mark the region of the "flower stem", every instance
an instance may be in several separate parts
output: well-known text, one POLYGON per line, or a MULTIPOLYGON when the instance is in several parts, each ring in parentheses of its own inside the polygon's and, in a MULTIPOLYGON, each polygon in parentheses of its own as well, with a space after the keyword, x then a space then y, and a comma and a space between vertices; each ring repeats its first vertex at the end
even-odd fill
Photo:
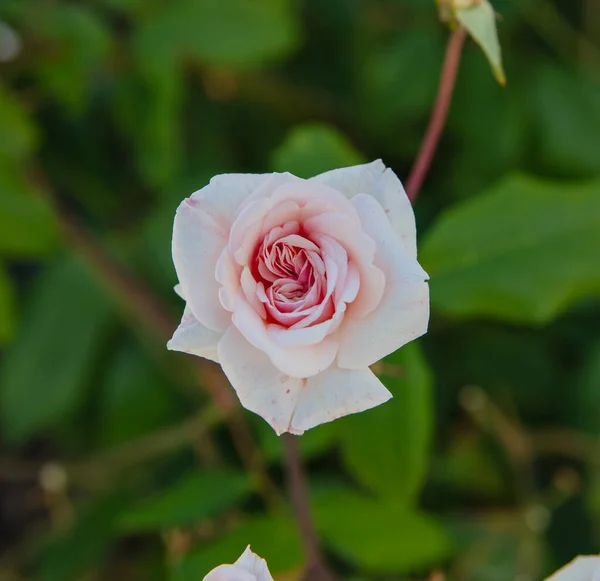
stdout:
POLYGON ((303 581, 336 581, 335 577, 328 569, 323 558, 315 525, 312 519, 309 502, 307 481, 303 467, 298 444, 297 436, 289 434, 282 435, 287 476, 290 495, 302 542, 305 552, 306 562, 303 581))
POLYGON ((431 118, 417 156, 409 175, 407 182, 407 194, 412 203, 415 200, 427 175, 438 145, 440 137, 446 121, 448 111, 454 88, 466 33, 463 28, 458 28, 451 33, 448 42, 437 94, 431 118))

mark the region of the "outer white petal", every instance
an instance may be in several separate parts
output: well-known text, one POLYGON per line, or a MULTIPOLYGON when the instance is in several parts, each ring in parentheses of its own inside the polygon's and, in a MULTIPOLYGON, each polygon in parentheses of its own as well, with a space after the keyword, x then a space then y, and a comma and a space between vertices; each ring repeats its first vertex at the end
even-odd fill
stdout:
POLYGON ((343 324, 338 333, 340 342, 337 364, 341 367, 349 369, 361 369, 370 365, 426 332, 429 318, 429 290, 426 281, 428 277, 416 260, 407 254, 391 226, 382 208, 371 196, 360 194, 352 200, 359 212, 364 229, 375 241, 377 248, 375 263, 384 273, 386 278, 386 287, 380 304, 373 312, 363 318, 353 317, 350 307, 343 324))
POLYGON ((290 432, 298 434, 316 426, 353 413, 361 412, 379 405, 390 399, 392 395, 379 380, 369 369, 355 370, 341 369, 333 366, 318 375, 307 379, 305 385, 302 389, 292 420, 290 432))
POLYGON ((204 581, 256 581, 256 578, 249 572, 235 565, 225 564, 217 567, 211 571, 204 577, 204 581))
POLYGON ((272 178, 272 174, 225 174, 214 176, 208 185, 192 194, 191 198, 206 207, 210 207, 212 212, 224 225, 229 226, 240 208, 252 194, 263 187, 272 178))
POLYGON ((214 215, 210 214, 197 202, 190 198, 183 201, 179 207, 175 216, 172 246, 173 260, 183 293, 196 319, 207 327, 215 331, 224 331, 230 323, 231 315, 221 305, 218 294, 219 288, 215 273, 217 260, 222 250, 227 244, 227 230, 214 215))
POLYGON ((250 544, 241 556, 236 562, 235 565, 254 575, 256 581, 273 581, 272 577, 268 569, 266 561, 250 550, 250 544))
POLYGON ((326 337, 319 343, 315 345, 299 345, 283 347, 272 334, 269 334, 263 321, 240 293, 233 317, 233 322, 247 342, 268 356, 272 363, 281 373, 297 378, 303 378, 315 375, 328 368, 334 362, 338 349, 338 341, 332 337, 326 337))
POLYGON ((377 160, 368 164, 353 166, 334 170, 321 174, 310 179, 330 186, 341 192, 349 198, 353 198, 356 194, 363 193, 373 196, 381 205, 385 211, 393 227, 410 256, 416 257, 416 231, 414 213, 410 202, 400 181, 394 172, 385 166, 381 160, 377 160))
POLYGON ((248 343, 236 328, 232 326, 226 332, 219 343, 218 348, 219 360, 225 373, 236 392, 242 405, 247 409, 261 416, 273 427, 277 434, 287 431, 302 387, 302 380, 285 375, 271 363, 270 359, 265 354, 248 343))
POLYGON ((575 559, 548 578, 546 581, 600 581, 600 556, 580 556, 575 559))
POLYGON ((218 363, 217 346, 222 334, 209 329, 197 321, 193 315, 190 308, 186 305, 180 325, 175 331, 171 339, 167 344, 167 348, 170 350, 178 351, 195 355, 209 359, 218 363))

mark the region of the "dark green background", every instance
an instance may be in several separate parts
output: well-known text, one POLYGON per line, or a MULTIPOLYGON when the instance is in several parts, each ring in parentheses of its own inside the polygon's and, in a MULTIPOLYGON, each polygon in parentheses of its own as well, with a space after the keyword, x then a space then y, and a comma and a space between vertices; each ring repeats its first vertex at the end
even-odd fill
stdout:
MULTIPOLYGON (((212 566, 235 560, 249 543, 267 559, 277 579, 293 581, 301 565, 301 550, 289 511, 278 500, 285 491, 279 441, 261 419, 244 411, 275 488, 262 495, 205 389, 209 376, 194 374, 193 358, 165 351, 166 335, 176 323, 158 318, 148 295, 177 320, 183 305, 171 290, 176 280, 169 251, 172 220, 177 204, 216 173, 288 170, 303 176, 380 157, 405 180, 429 118, 448 34, 430 0, 0 0, 0 17, 21 36, 22 52, 0 67, 0 575, 1 581, 200 581, 212 566)), ((600 5, 594 0, 494 0, 509 85, 498 87, 476 43, 466 43, 448 124, 431 171, 416 205, 421 261, 431 275, 432 315, 429 333, 376 368, 396 397, 381 408, 313 429, 301 440, 310 475, 317 524, 333 566, 345 580, 423 579, 440 567, 452 581, 536 581, 579 553, 600 551, 600 5)))

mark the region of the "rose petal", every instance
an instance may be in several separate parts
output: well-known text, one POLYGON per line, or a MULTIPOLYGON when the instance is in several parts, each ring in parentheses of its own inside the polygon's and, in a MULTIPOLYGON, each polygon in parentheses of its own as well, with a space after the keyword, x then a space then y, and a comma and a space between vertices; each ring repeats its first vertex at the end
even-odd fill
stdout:
POLYGON ((279 435, 289 428, 292 415, 297 403, 303 380, 289 377, 276 368, 265 354, 248 343, 237 329, 232 326, 225 333, 218 345, 218 354, 223 370, 237 394, 242 405, 247 409, 263 417, 279 435))
POLYGON ((296 378, 303 378, 315 375, 328 368, 335 359, 338 347, 337 341, 329 337, 317 345, 289 347, 284 348, 275 342, 268 334, 264 323, 240 293, 236 303, 236 307, 233 317, 234 324, 249 343, 267 355, 274 366, 278 368, 281 372, 296 378))
POLYGON ((400 181, 394 172, 385 166, 380 159, 367 164, 332 170, 314 177, 309 180, 325 184, 341 192, 350 199, 360 193, 370 194, 380 203, 388 217, 396 233, 400 238, 405 249, 411 257, 416 257, 416 230, 414 214, 411 204, 400 181))
POLYGON ((236 561, 235 565, 245 570, 254 575, 257 581, 273 581, 265 560, 250 550, 250 546, 248 546, 240 558, 236 561))
POLYGON ((190 198, 212 213, 228 229, 240 208, 253 192, 258 191, 272 179, 272 174, 222 174, 213 177, 208 185, 192 194, 190 198))
POLYGON ((305 221, 303 225, 307 233, 315 238, 322 234, 335 239, 343 246, 348 255, 359 271, 360 275, 360 290, 352 305, 352 310, 359 316, 363 316, 374 310, 380 302, 385 286, 385 277, 383 272, 372 263, 377 248, 372 237, 361 230, 357 230, 347 219, 345 215, 329 213, 315 216, 305 221))
POLYGON ((167 344, 168 350, 178 351, 195 355, 209 359, 218 363, 217 348, 221 335, 209 329, 197 321, 193 315, 187 304, 180 324, 167 344))
POLYGON ((215 331, 224 331, 230 323, 230 315, 222 306, 219 299, 219 284, 215 277, 216 264, 222 249, 227 245, 227 233, 216 218, 204 210, 197 201, 187 199, 179 206, 175 218, 172 245, 172 252, 175 267, 182 290, 196 319, 207 327, 215 331))
POLYGON ((600 581, 600 556, 579 556, 551 576, 545 581, 600 581))
POLYGON ((320 424, 325 423, 346 415, 363 411, 379 405, 390 399, 392 395, 370 370, 346 370, 335 367, 331 367, 319 375, 307 379, 300 395, 297 406, 292 418, 291 429, 292 433, 300 434, 307 430, 320 424))
POLYGON ((205 576, 203 581, 256 581, 255 577, 247 571, 238 567, 239 566, 226 564, 227 565, 221 565, 212 570, 205 576))
POLYGON ((378 250, 374 261, 386 274, 386 287, 379 306, 371 313, 363 318, 355 317, 349 309, 339 334, 340 347, 337 362, 340 367, 348 369, 360 369, 368 366, 426 332, 429 318, 429 289, 426 281, 428 277, 416 260, 409 256, 400 242, 380 205, 370 196, 361 193, 354 198, 353 202, 360 214, 364 230, 375 240, 378 250))

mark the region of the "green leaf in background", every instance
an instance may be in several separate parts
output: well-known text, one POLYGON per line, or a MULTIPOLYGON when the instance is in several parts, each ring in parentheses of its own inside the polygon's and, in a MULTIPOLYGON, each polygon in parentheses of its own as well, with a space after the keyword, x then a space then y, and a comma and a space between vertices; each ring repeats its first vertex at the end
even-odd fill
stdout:
POLYGON ((379 501, 338 489, 325 492, 317 496, 315 504, 317 525, 326 543, 347 561, 369 572, 381 574, 407 573, 431 567, 447 558, 451 551, 450 541, 442 525, 432 517, 416 511, 392 500, 379 501))
POLYGON ((86 268, 77 260, 67 257, 47 270, 38 280, 27 308, 27 312, 15 340, 6 351, 0 371, 0 416, 5 437, 12 442, 20 442, 40 430, 57 424, 76 411, 85 397, 93 371, 93 364, 110 320, 111 304, 103 289, 86 268))
POLYGON ((433 306, 449 315, 457 317, 487 316, 525 323, 545 323, 569 307, 574 301, 600 290, 600 262, 595 251, 600 245, 600 181, 584 183, 555 183, 518 175, 506 178, 486 193, 456 205, 441 215, 429 231, 421 246, 420 261, 431 276, 431 293, 433 306))
POLYGON ((274 515, 249 517, 208 546, 189 553, 182 561, 174 565, 168 581, 197 581, 205 576, 211 570, 222 563, 234 563, 250 543, 252 550, 268 561, 269 571, 274 574, 292 570, 300 566, 303 561, 303 554, 296 524, 292 518, 286 515, 274 515))
POLYGON ((0 262, 0 346, 11 338, 14 332, 16 313, 15 290, 11 279, 6 271, 4 264, 0 262))
POLYGON ((299 177, 307 178, 332 169, 364 163, 365 159, 352 145, 345 137, 334 128, 325 124, 314 123, 297 126, 290 131, 283 143, 272 153, 271 166, 276 171, 283 172, 287 171, 299 177))
POLYGON ((537 131, 536 148, 545 165, 554 172, 559 171, 565 175, 584 176, 598 175, 600 165, 600 97, 600 82, 577 76, 550 65, 540 67, 532 81, 532 89, 529 95, 529 114, 535 125, 537 131))
POLYGON ((114 536, 113 521, 115 516, 124 504, 124 500, 120 495, 116 494, 106 498, 98 499, 80 511, 73 526, 67 531, 49 539, 43 548, 32 581, 75 581, 85 578, 83 574, 99 566, 102 562, 109 550, 114 536))
POLYGON ((507 490, 506 482, 499 463, 489 449, 480 433, 464 433, 455 438, 440 457, 434 471, 438 481, 449 487, 454 491, 464 494, 471 499, 475 498, 494 499, 501 497, 507 490))
MULTIPOLYGON (((4 161, 4 159, 19 160, 23 159, 31 153, 36 143, 36 132, 35 127, 28 114, 18 101, 16 97, 9 92, 7 88, 0 84, 0 161, 4 161)), ((4 189, 0 187, 0 192, 4 189)))
POLYGON ((108 447, 123 443, 170 423, 175 422, 178 416, 174 390, 164 383, 163 379, 153 363, 137 345, 130 343, 126 343, 120 347, 107 367, 98 401, 99 441, 101 446, 108 447))
POLYGON ((84 6, 73 3, 61 3, 49 9, 44 9, 40 12, 38 7, 32 7, 33 11, 28 20, 32 25, 32 33, 50 43, 51 48, 46 59, 40 59, 37 65, 38 78, 48 92, 67 107, 79 112, 87 103, 93 83, 97 81, 98 72, 107 57, 110 44, 110 36, 101 19, 93 12, 84 6))
POLYGON ((600 342, 589 350, 578 384, 572 389, 570 395, 574 403, 572 413, 572 423, 576 428, 594 436, 600 436, 600 342))
POLYGON ((117 123, 132 145, 140 176, 144 182, 151 186, 161 186, 170 181, 178 169, 181 155, 181 117, 180 112, 183 89, 181 79, 171 63, 167 63, 162 69, 157 66, 152 75, 144 78, 129 72, 121 76, 115 86, 113 96, 114 101, 113 114, 117 123))
POLYGON ((251 493, 251 483, 246 474, 230 471, 202 471, 188 474, 171 487, 159 493, 154 497, 143 501, 124 511, 118 518, 118 528, 125 532, 138 531, 152 531, 179 525, 190 524, 204 518, 215 516, 233 507, 251 493))
MULTIPOLYGON (((499 84, 506 85, 506 79, 502 64, 501 50, 497 32, 495 11, 488 0, 473 0, 470 2, 466 1, 467 7, 454 8, 454 16, 459 22, 468 32, 473 39, 479 44, 490 64, 494 75, 499 84)), ((455 4, 465 4, 464 0, 460 2, 456 1, 455 4)))
POLYGON ((293 4, 290 0, 182 0, 168 3, 136 31, 133 48, 138 65, 151 76, 156 67, 163 68, 166 62, 175 67, 181 56, 195 57, 208 64, 243 69, 255 67, 265 62, 283 57, 296 47, 299 34, 293 4))
POLYGON ((58 228, 51 209, 46 201, 40 196, 38 192, 34 192, 26 181, 19 167, 10 161, 0 159, 0 255, 11 257, 32 257, 46 255, 56 249, 58 245, 58 228))
POLYGON ((420 490, 428 470, 433 429, 432 377, 417 344, 411 343, 385 359, 382 380, 394 395, 392 400, 366 413, 352 415, 339 422, 342 428, 341 434, 343 459, 348 468, 359 481, 377 494, 407 505, 413 503, 420 490))

